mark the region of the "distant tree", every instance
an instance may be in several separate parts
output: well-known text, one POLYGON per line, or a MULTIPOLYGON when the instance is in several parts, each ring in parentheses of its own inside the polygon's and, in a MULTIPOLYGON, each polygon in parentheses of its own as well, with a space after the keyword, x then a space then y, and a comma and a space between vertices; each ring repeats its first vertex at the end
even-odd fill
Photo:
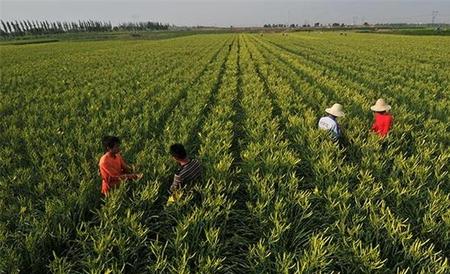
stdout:
POLYGON ((4 23, 2 19, 1 21, 0 32, 0 36, 3 37, 7 36, 8 34, 6 29, 6 25, 4 23))
POLYGON ((34 29, 33 31, 33 27, 30 21, 28 20, 25 21, 25 22, 27 26, 28 31, 31 33, 33 33, 34 29))
POLYGON ((57 33, 58 27, 56 22, 52 22, 50 23, 51 25, 51 30, 53 33, 57 33))
POLYGON ((30 26, 31 32, 32 34, 36 34, 36 27, 35 22, 31 21, 28 22, 28 23, 30 26))
POLYGON ((47 21, 37 21, 36 19, 36 23, 37 27, 40 31, 49 30, 50 25, 49 24, 47 21))
POLYGON ((43 22, 40 22, 40 28, 43 30, 45 30, 45 32, 50 33, 52 32, 52 24, 47 21, 43 22))
POLYGON ((6 22, 7 27, 8 31, 9 34, 13 34, 13 28, 10 22, 6 22))
POLYGON ((314 25, 314 27, 320 27, 320 25, 321 27, 320 22, 316 22, 314 25))
POLYGON ((27 31, 31 33, 32 31, 32 26, 29 20, 24 20, 24 24, 26 25, 27 31))
POLYGON ((363 26, 364 25, 365 26, 369 26, 369 23, 368 22, 364 22, 363 26))
POLYGON ((71 31, 70 30, 70 26, 71 26, 68 22, 64 22, 63 25, 64 30, 67 32, 71 31))
POLYGON ((2 19, 1 22, 2 28, 5 33, 5 34, 9 34, 9 30, 6 24, 2 19))
POLYGON ((21 35, 23 31, 22 30, 18 21, 16 20, 14 24, 16 31, 17 34, 21 35))
POLYGON ((16 22, 11 22, 12 25, 14 29, 14 33, 17 34, 19 33, 19 29, 17 24, 17 20, 16 22))
POLYGON ((20 21, 20 24, 22 32, 25 33, 28 31, 26 24, 24 24, 24 21, 20 21))
POLYGON ((113 27, 111 22, 96 21, 92 20, 74 22, 60 21, 53 22, 43 21, 31 21, 27 20, 19 21, 5 21, 1 20, 0 25, 0 33, 2 37, 9 35, 15 36, 18 35, 31 34, 35 35, 63 33, 70 32, 96 32, 124 30, 132 31, 145 30, 165 30, 169 29, 170 25, 159 22, 137 22, 120 24, 119 26, 113 27))

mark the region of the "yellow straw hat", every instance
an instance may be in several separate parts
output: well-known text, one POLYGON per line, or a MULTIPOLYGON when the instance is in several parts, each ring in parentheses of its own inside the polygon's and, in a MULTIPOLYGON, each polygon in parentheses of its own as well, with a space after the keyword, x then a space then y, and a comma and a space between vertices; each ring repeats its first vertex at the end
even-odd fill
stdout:
POLYGON ((335 103, 331 108, 327 108, 325 111, 330 114, 337 117, 341 117, 345 115, 345 113, 343 111, 343 106, 341 104, 335 103))
POLYGON ((384 99, 381 98, 377 100, 375 105, 373 106, 371 106, 371 110, 376 112, 389 111, 391 108, 391 106, 386 103, 384 99))

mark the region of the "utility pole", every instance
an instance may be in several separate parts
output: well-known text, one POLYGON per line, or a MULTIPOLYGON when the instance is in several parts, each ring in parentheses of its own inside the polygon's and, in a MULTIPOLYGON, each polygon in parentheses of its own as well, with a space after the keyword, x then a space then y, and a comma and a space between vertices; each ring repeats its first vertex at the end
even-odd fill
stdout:
POLYGON ((288 9, 287 18, 287 29, 290 29, 290 12, 288 9))
POLYGON ((437 17, 439 12, 437 10, 433 10, 435 11, 432 11, 432 24, 434 27, 436 23, 436 19, 437 17))

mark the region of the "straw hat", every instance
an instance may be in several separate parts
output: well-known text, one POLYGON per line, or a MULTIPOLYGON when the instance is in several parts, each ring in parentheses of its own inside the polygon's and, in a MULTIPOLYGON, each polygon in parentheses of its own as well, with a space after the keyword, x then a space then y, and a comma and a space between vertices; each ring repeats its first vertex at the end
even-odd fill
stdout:
POLYGON ((343 106, 340 104, 336 103, 330 108, 325 109, 326 112, 332 115, 337 117, 341 117, 345 115, 343 111, 343 106))
POLYGON ((380 99, 377 100, 375 105, 373 106, 371 106, 371 110, 376 112, 389 111, 391 108, 391 106, 387 104, 386 104, 385 100, 380 98, 380 99))

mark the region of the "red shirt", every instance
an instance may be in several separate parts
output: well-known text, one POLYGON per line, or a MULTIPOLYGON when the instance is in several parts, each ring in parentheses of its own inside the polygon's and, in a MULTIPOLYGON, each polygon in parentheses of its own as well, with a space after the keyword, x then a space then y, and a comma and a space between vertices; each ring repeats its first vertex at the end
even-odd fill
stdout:
POLYGON ((120 154, 116 154, 114 158, 108 151, 100 159, 99 164, 99 168, 102 179, 102 186, 101 191, 105 196, 109 190, 116 185, 120 183, 120 179, 116 177, 122 175, 123 175, 123 170, 125 166, 125 163, 123 159, 120 154))
POLYGON ((387 135, 393 123, 393 117, 391 114, 387 113, 375 113, 375 121, 372 127, 372 131, 373 131, 379 135, 379 136, 384 137, 387 135))

